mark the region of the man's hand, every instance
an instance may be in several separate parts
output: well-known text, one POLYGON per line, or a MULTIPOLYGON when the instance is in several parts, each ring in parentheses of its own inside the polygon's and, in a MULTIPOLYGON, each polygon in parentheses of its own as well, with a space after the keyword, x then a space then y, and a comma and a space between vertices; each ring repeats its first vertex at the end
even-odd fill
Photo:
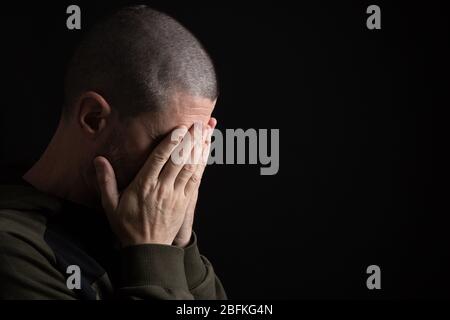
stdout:
POLYGON ((171 245, 185 221, 186 214, 191 200, 197 191, 204 165, 188 163, 192 153, 209 154, 210 138, 206 132, 213 132, 209 126, 202 129, 201 138, 194 141, 194 125, 188 132, 186 127, 180 127, 166 137, 153 151, 133 181, 119 197, 117 185, 113 168, 106 158, 99 156, 94 159, 98 183, 101 193, 102 204, 112 228, 123 246, 142 244, 160 244, 171 245), (181 154, 178 161, 173 161, 171 157, 173 153, 181 154))

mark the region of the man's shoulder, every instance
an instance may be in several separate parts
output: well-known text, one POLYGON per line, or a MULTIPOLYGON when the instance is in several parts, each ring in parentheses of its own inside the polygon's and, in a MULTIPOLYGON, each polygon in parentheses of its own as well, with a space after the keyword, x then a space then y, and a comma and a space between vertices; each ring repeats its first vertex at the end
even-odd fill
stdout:
POLYGON ((10 231, 18 229, 16 228, 31 230, 41 229, 46 224, 46 219, 42 209, 44 208, 43 203, 45 200, 45 196, 30 186, 14 184, 10 185, 0 185, 0 231, 10 231))
POLYGON ((27 235, 30 236, 34 235, 41 236, 44 234, 47 220, 45 216, 38 212, 30 211, 25 211, 16 209, 2 208, 0 206, 0 233, 6 233, 15 234, 26 237, 27 235))
POLYGON ((42 206, 39 205, 39 201, 42 201, 36 193, 28 187, 15 185, 0 185, 0 235, 2 240, 0 246, 4 249, 11 246, 16 246, 18 242, 26 244, 39 250, 47 252, 48 248, 44 240, 44 236, 47 226, 47 218, 45 211, 41 210, 42 206))

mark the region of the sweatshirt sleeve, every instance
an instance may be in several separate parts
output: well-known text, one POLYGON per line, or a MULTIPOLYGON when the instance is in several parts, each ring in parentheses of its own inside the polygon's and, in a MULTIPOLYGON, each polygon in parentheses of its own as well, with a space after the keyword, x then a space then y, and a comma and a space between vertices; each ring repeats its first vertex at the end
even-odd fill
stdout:
POLYGON ((184 260, 186 278, 189 289, 195 299, 210 300, 212 299, 223 300, 227 299, 225 291, 219 279, 215 273, 212 265, 206 257, 200 254, 197 244, 197 236, 193 231, 190 244, 184 249, 185 253, 184 260))
POLYGON ((190 245, 184 249, 175 246, 154 244, 147 244, 131 246, 121 249, 121 260, 122 282, 118 291, 119 299, 181 299, 185 300, 202 299, 226 299, 226 294, 220 281, 215 274, 211 263, 204 257, 200 255, 197 245, 196 235, 194 233, 190 245))
POLYGON ((121 250, 121 269, 122 277, 120 287, 117 292, 119 299, 145 300, 152 299, 177 299, 190 300, 194 299, 193 295, 190 293, 185 274, 184 265, 184 250, 174 246, 154 244, 144 244, 126 247, 121 250))

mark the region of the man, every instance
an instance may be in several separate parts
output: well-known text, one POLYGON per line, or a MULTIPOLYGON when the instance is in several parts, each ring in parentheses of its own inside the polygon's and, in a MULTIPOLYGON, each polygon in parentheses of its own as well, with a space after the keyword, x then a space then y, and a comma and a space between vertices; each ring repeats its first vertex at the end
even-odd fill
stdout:
POLYGON ((192 34, 170 17, 144 6, 123 8, 94 27, 77 48, 68 68, 65 85, 65 102, 58 128, 43 155, 16 185, 2 186, 0 190, 0 299, 226 299, 226 294, 209 261, 199 254, 196 237, 192 227, 199 185, 216 120, 210 117, 218 94, 215 71, 210 58, 192 34))

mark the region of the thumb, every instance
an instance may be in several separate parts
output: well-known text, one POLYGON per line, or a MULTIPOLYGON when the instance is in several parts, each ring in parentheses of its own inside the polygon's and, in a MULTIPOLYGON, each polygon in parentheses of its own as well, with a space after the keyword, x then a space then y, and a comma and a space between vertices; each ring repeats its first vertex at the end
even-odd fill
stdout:
POLYGON ((102 205, 107 214, 112 214, 117 207, 119 199, 119 194, 117 188, 117 184, 115 174, 113 169, 111 165, 108 160, 104 157, 98 156, 93 161, 96 173, 98 185, 101 193, 101 197, 102 205))

